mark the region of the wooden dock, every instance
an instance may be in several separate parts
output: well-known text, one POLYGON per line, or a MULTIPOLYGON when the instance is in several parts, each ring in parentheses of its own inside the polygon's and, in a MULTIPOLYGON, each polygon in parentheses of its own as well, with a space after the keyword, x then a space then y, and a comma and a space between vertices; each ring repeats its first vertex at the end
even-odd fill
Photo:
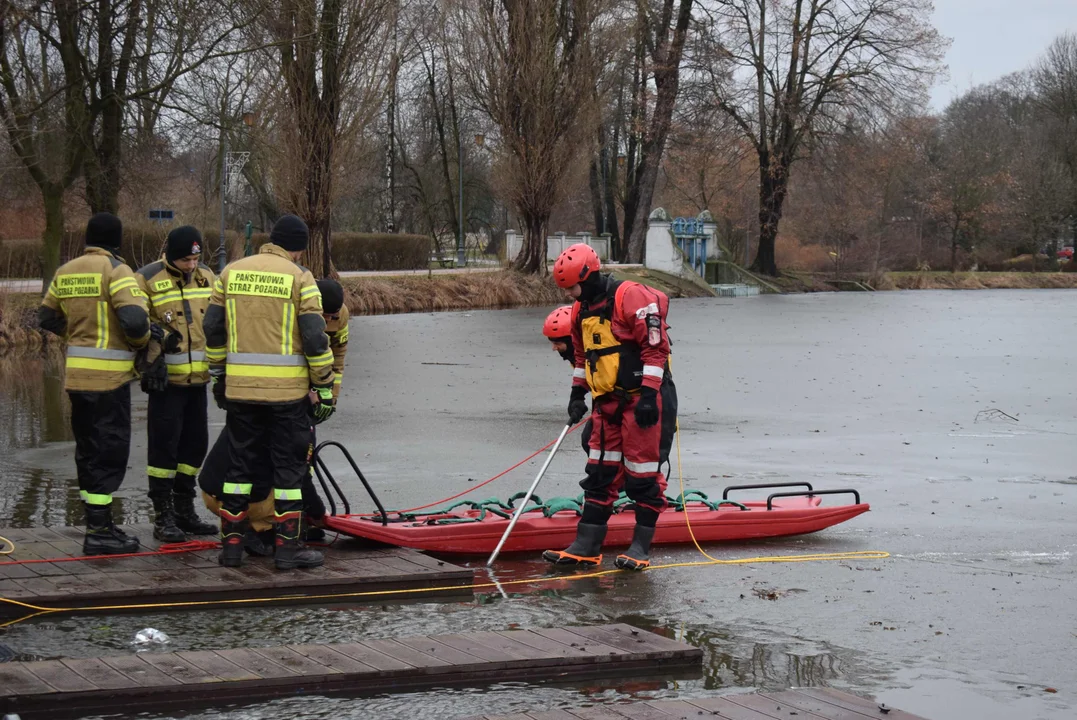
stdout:
POLYGON ((280 696, 341 693, 364 694, 464 685, 484 686, 505 681, 569 681, 610 677, 700 676, 703 652, 699 649, 623 624, 599 626, 452 634, 334 644, 169 653, 143 653, 85 659, 0 663, 0 714, 17 713, 23 720, 215 706, 227 703, 261 702, 280 696))
MULTIPOLYGON (((243 568, 222 568, 217 561, 217 549, 153 556, 50 563, 4 564, 13 560, 48 559, 81 556, 82 529, 75 527, 0 529, 0 535, 16 543, 14 554, 0 557, 0 596, 41 607, 78 609, 94 606, 129 606, 145 604, 276 598, 289 603, 369 602, 387 600, 471 597, 474 571, 447 563, 413 550, 393 548, 370 550, 358 541, 342 538, 326 549, 326 565, 317 569, 277 572, 270 558, 246 557, 243 568), (386 593, 372 596, 352 596, 337 599, 318 597, 366 592, 386 593), (401 592, 426 588, 439 588, 426 593, 401 592)), ((156 549, 159 544, 152 539, 152 528, 148 526, 133 526, 145 549, 156 549)), ((0 601, 0 617, 18 617, 29 613, 25 608, 0 601)))
POLYGON ((858 696, 828 688, 804 688, 780 692, 727 695, 703 698, 686 698, 682 700, 661 700, 604 705, 575 709, 559 709, 507 715, 485 715, 471 720, 698 720, 703 716, 724 720, 911 720, 927 720, 897 709, 881 708, 878 703, 858 696))

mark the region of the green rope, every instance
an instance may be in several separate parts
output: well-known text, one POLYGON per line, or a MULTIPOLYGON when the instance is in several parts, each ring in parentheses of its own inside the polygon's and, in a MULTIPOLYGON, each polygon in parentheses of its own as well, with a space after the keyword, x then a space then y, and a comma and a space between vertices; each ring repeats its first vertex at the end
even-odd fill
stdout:
MULTIPOLYGON (((428 518, 425 522, 438 525, 444 525, 479 522, 483 521, 489 513, 508 520, 516 510, 516 502, 525 497, 526 492, 518 492, 503 502, 494 496, 481 501, 462 500, 445 508, 421 513, 401 514, 399 519, 404 521, 428 518), (478 517, 441 517, 460 507, 478 511, 478 517)), ((581 516, 585 497, 582 493, 576 497, 553 497, 546 501, 534 494, 522 513, 541 512, 544 517, 549 518, 561 512, 571 512, 581 516)), ((671 508, 680 512, 684 510, 687 503, 700 503, 712 510, 717 510, 724 505, 736 507, 743 511, 749 509, 742 504, 731 500, 712 501, 701 491, 689 490, 680 495, 666 498, 671 508)), ((635 503, 622 492, 612 507, 615 514, 635 509, 635 503)))

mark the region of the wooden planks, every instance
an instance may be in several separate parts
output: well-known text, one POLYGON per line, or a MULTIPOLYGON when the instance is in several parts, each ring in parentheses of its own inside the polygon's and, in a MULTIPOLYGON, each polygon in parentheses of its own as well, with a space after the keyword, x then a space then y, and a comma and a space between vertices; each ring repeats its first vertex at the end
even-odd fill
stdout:
POLYGON ((511 715, 482 715, 482 720, 541 720, 554 717, 565 720, 698 720, 702 715, 727 720, 882 720, 926 720, 900 710, 887 708, 884 713, 874 701, 828 688, 803 688, 775 693, 771 692, 704 697, 689 697, 679 700, 657 700, 579 708, 537 711, 511 715))
MULTIPOLYGON (((565 681, 618 676, 699 676, 703 651, 624 624, 583 628, 560 628, 558 632, 521 630, 465 633, 366 641, 335 645, 306 645, 169 653, 150 653, 113 657, 0 664, 0 713, 18 713, 23 720, 174 709, 240 702, 262 702, 276 696, 337 693, 374 693, 456 685, 484 685, 508 681, 565 681), (592 643, 592 635, 600 635, 624 647, 592 643)), ((569 720, 575 716, 554 713, 569 720)))
MULTIPOLYGON (((11 539, 17 545, 13 555, 0 556, 0 596, 46 608, 83 608, 102 605, 126 607, 152 603, 190 603, 261 598, 287 598, 288 603, 356 602, 472 596, 473 571, 432 558, 413 550, 391 548, 370 550, 345 539, 326 549, 326 564, 319 569, 276 572, 271 559, 247 557, 241 569, 222 568, 217 562, 218 550, 140 557, 6 565, 10 560, 38 560, 81 556, 81 527, 0 530, 0 534, 11 539), (333 599, 323 596, 378 593, 333 599), (406 591, 439 588, 419 593, 406 591)), ((143 541, 145 550, 156 549, 151 526, 137 526, 130 529, 143 541)), ((28 613, 26 609, 0 601, 0 617, 16 617, 28 613)))

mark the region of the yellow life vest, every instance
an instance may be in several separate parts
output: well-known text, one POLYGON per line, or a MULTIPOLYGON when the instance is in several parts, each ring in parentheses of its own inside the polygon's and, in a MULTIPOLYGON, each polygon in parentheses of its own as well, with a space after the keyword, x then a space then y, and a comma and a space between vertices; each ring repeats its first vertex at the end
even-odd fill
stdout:
POLYGON ((595 310, 581 307, 579 315, 585 360, 586 377, 593 399, 615 392, 638 393, 642 384, 642 373, 643 365, 639 347, 633 343, 623 343, 616 338, 612 329, 612 320, 619 282, 611 282, 607 290, 605 303, 595 310))

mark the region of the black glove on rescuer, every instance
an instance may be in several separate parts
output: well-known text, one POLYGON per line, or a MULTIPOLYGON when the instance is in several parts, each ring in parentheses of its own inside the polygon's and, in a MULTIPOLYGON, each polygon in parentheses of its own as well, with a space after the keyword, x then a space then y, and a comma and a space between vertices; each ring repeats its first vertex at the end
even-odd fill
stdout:
POLYGON ((641 391, 640 399, 635 408, 634 414, 638 426, 642 428, 648 428, 653 426, 659 421, 659 412, 657 402, 657 390, 644 386, 641 391))
POLYGON ((585 398, 587 391, 584 387, 578 386, 574 386, 571 391, 570 400, 568 407, 569 424, 574 425, 579 422, 587 414, 588 410, 587 404, 585 398))

